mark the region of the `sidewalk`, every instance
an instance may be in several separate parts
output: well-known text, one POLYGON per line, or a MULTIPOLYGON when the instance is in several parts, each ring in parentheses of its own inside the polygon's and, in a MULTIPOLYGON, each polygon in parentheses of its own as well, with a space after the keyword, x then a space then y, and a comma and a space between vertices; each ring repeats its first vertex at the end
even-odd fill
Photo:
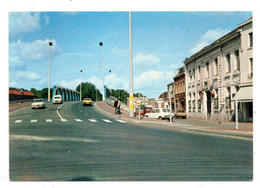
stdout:
POLYGON ((104 101, 98 101, 100 102, 96 102, 96 107, 100 110, 108 114, 119 118, 126 119, 139 122, 146 122, 155 123, 155 122, 159 124, 164 125, 171 127, 176 127, 181 128, 182 126, 188 130, 196 131, 200 131, 208 133, 213 133, 239 135, 244 135, 252 137, 253 135, 253 123, 251 123, 239 122, 239 128, 237 131, 235 122, 226 121, 212 120, 208 120, 195 118, 179 119, 174 119, 173 122, 163 121, 151 118, 143 117, 139 120, 139 116, 134 117, 130 117, 129 112, 123 111, 122 110, 122 114, 115 114, 114 111, 114 107, 111 106, 104 101))

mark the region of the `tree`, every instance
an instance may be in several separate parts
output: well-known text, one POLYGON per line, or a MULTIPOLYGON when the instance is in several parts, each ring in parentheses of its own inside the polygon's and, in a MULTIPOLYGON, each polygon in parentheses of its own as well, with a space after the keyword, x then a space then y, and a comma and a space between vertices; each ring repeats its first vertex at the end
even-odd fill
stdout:
MULTIPOLYGON (((91 83, 87 82, 83 83, 81 83, 82 95, 82 99, 85 98, 91 98, 92 100, 96 100, 96 97, 98 101, 101 100, 102 100, 102 95, 98 89, 97 90, 96 86, 91 83)), ((76 91, 80 92, 80 84, 76 87, 76 91)))

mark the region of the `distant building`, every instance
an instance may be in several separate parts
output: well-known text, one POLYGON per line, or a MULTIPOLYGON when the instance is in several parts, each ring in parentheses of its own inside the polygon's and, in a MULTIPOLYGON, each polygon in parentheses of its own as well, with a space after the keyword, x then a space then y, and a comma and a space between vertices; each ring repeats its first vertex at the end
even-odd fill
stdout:
POLYGON ((185 83, 186 85, 185 78, 185 72, 184 67, 182 67, 177 70, 176 75, 174 78, 174 88, 175 88, 174 92, 175 98, 174 96, 175 102, 175 107, 174 107, 176 111, 180 110, 181 111, 186 111, 186 90, 185 83))
POLYGON ((171 107, 173 113, 175 110, 174 100, 175 102, 174 98, 175 100, 174 86, 174 82, 170 82, 172 83, 167 84, 168 94, 169 99, 171 102, 171 107))
POLYGON ((33 93, 28 91, 24 91, 20 89, 14 88, 9 88, 9 101, 21 100, 25 100, 32 99, 36 98, 36 97, 33 93))

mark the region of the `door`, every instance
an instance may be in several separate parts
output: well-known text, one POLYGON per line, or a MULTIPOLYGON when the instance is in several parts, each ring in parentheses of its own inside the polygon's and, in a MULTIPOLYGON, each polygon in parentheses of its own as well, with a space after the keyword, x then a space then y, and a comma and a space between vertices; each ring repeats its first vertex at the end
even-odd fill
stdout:
POLYGON ((210 91, 208 91, 206 92, 207 100, 207 119, 210 119, 211 117, 211 96, 210 91))

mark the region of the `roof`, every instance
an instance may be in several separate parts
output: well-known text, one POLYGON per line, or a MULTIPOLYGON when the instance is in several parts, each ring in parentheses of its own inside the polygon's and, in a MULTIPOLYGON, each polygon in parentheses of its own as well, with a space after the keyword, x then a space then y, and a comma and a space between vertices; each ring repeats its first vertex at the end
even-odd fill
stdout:
POLYGON ((250 87, 241 87, 235 96, 232 100, 237 100, 239 102, 252 102, 253 100, 253 86, 248 86, 250 87))
POLYGON ((23 91, 23 92, 13 89, 9 89, 9 94, 13 95, 17 95, 30 96, 36 96, 31 92, 27 91, 23 91))

